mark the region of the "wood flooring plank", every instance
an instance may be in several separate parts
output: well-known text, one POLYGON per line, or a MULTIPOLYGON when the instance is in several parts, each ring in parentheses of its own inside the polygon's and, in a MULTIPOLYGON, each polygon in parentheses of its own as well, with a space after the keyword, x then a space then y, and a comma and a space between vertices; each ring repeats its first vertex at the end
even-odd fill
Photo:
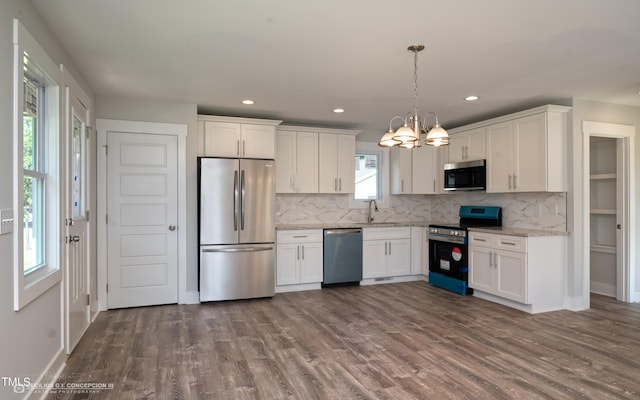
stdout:
POLYGON ((469 296, 462 296, 419 282, 348 287, 279 294, 271 299, 135 308, 101 312, 68 360, 59 382, 112 382, 115 388, 94 393, 60 393, 49 396, 56 399, 424 399, 633 399, 640 398, 640 305, 621 303, 607 297, 592 295, 592 309, 580 312, 561 311, 532 315, 469 296))

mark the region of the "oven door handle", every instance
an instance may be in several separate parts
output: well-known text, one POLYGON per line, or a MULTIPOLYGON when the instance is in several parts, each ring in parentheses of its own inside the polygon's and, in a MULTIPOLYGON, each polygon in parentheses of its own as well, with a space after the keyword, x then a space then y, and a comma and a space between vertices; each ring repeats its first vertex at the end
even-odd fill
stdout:
POLYGON ((433 233, 429 233, 429 240, 432 241, 438 241, 448 243, 465 244, 466 240, 465 241, 466 238, 462 236, 458 236, 442 235, 433 233))

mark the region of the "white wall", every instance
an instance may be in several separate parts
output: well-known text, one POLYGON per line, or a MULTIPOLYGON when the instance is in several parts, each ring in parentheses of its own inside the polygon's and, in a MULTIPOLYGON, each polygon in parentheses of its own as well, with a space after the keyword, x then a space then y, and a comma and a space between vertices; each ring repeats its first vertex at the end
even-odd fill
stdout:
POLYGON ((166 102, 162 101, 128 99, 104 97, 96 97, 96 118, 154 122, 187 124, 188 128, 186 156, 187 220, 187 292, 198 292, 198 261, 197 224, 197 106, 193 104, 166 102))
MULTIPOLYGON (((53 374, 64 359, 62 321, 61 283, 56 285, 18 312, 13 311, 13 234, 0 235, 0 377, 28 377, 34 382, 51 365, 53 374)), ((0 208, 12 208, 14 185, 12 174, 14 165, 13 150, 13 19, 18 18, 31 34, 47 52, 56 64, 62 63, 75 79, 90 93, 84 80, 77 72, 54 36, 28 2, 23 0, 1 0, 0 6, 0 139, 2 144, 0 148, 0 208)), ((4 386, 0 379, 0 399, 20 398, 24 395, 15 394, 12 387, 4 386)))

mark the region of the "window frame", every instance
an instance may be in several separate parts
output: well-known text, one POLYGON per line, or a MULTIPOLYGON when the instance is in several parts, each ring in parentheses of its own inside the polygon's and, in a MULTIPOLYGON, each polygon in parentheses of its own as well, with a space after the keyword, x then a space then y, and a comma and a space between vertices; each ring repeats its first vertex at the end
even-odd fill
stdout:
POLYGON ((61 213, 60 154, 60 146, 62 94, 62 73, 60 69, 18 20, 14 19, 13 43, 14 51, 13 131, 14 151, 14 235, 13 261, 14 279, 14 310, 18 311, 61 281, 62 275, 61 266, 62 264, 60 246, 62 235, 61 213), (25 52, 43 79, 41 83, 45 88, 41 93, 42 98, 39 107, 43 108, 44 114, 37 119, 40 151, 37 156, 38 160, 33 170, 24 169, 23 129, 24 125, 24 62, 25 52), (43 214, 42 242, 43 263, 28 271, 24 271, 24 199, 23 180, 25 176, 43 180, 42 202, 40 210, 43 214))
MULTIPOLYGON (((376 202, 379 208, 389 208, 389 192, 388 167, 389 161, 388 154, 388 149, 379 147, 376 143, 364 142, 356 142, 356 150, 354 156, 360 154, 367 155, 369 154, 378 156, 378 195, 381 196, 376 202)), ((371 200, 357 199, 355 197, 355 189, 354 192, 349 198, 349 208, 367 208, 371 200)))

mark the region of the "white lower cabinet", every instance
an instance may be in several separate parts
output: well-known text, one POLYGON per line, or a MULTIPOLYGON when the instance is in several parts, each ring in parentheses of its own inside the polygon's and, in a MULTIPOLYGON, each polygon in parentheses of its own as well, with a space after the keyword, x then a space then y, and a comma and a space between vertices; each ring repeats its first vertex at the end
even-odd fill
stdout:
POLYGON ((323 241, 322 230, 293 230, 291 231, 278 231, 277 236, 276 257, 277 261, 276 270, 276 286, 312 283, 320 283, 323 278, 323 241))
POLYGON ((566 236, 513 236, 470 231, 469 236, 469 286, 474 289, 474 295, 485 298, 532 313, 563 309, 565 298, 565 282, 567 259, 567 243, 566 236))
POLYGON ((401 227, 399 228, 367 228, 363 229, 363 278, 381 278, 407 275, 411 275, 411 231, 409 227, 401 227))
POLYGON ((469 286, 477 290, 479 290, 522 303, 528 304, 526 285, 526 275, 527 265, 526 254, 500 250, 494 250, 482 247, 473 247, 470 251, 470 265, 474 266, 470 268, 469 281, 469 286))

